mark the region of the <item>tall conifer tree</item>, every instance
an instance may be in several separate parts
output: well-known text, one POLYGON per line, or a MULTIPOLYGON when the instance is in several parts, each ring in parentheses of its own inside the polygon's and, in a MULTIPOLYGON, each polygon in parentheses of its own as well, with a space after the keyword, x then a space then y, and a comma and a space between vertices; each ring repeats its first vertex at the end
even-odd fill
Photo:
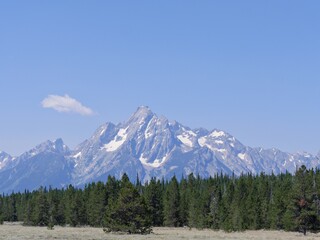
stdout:
POLYGON ((175 176, 173 176, 166 189, 164 197, 164 224, 165 226, 178 227, 179 225, 179 207, 180 199, 178 182, 175 176))

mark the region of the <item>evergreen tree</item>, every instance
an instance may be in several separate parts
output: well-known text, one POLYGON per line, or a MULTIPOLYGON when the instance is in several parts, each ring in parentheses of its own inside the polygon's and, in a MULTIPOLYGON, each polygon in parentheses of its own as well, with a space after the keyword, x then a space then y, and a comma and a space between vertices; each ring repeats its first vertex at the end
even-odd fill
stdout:
POLYGON ((284 229, 288 230, 288 229, 292 228, 292 219, 290 224, 290 220, 289 212, 287 209, 291 199, 292 179, 292 175, 288 173, 284 174, 280 174, 277 181, 277 177, 274 184, 273 192, 273 196, 272 200, 270 204, 270 211, 269 213, 271 221, 270 226, 271 229, 284 229))
POLYGON ((247 191, 247 187, 245 181, 246 176, 241 176, 240 178, 236 180, 234 184, 235 188, 234 187, 234 192, 230 208, 231 208, 230 216, 232 216, 232 230, 238 231, 242 231, 247 228, 246 227, 246 223, 245 218, 247 217, 246 212, 245 205, 244 203, 246 202, 245 199, 248 194, 247 191))
POLYGON ((129 180, 126 174, 124 174, 121 181, 121 188, 117 200, 112 202, 108 205, 105 216, 104 227, 104 232, 126 232, 132 234, 146 234, 152 232, 150 213, 148 212, 148 208, 145 202, 143 197, 141 197, 138 191, 129 180))
POLYGON ((109 175, 106 184, 99 182, 86 185, 84 190, 75 188, 71 185, 64 189, 41 188, 32 192, 15 193, 0 196, 0 221, 23 221, 25 225, 48 226, 49 230, 55 225, 65 225, 78 226, 87 225, 98 226, 105 225, 105 231, 123 231, 131 233, 145 233, 151 231, 151 226, 187 226, 201 228, 223 229, 227 231, 240 231, 248 229, 270 229, 299 230, 305 233, 309 231, 317 232, 319 228, 320 204, 319 194, 320 190, 320 170, 307 170, 304 165, 293 175, 288 173, 277 175, 268 175, 262 174, 254 176, 248 174, 237 177, 220 174, 208 179, 195 178, 193 174, 189 175, 187 179, 182 178, 179 184, 175 176, 169 181, 152 179, 143 186, 139 179, 133 185, 125 173, 120 181, 109 175))
POLYGON ((60 192, 59 192, 58 196, 58 200, 56 208, 56 213, 55 218, 56 224, 63 226, 66 224, 66 205, 64 200, 65 198, 64 196, 65 192, 64 190, 60 192))
POLYGON ((13 193, 11 195, 4 199, 3 206, 3 211, 4 219, 6 219, 6 221, 14 222, 18 220, 16 202, 16 195, 17 194, 13 193))
POLYGON ((219 215, 219 208, 221 200, 221 188, 219 188, 218 183, 215 182, 213 178, 212 180, 210 177, 210 185, 215 188, 214 189, 211 193, 210 196, 209 208, 208 219, 209 226, 213 229, 219 229, 220 222, 219 215))
POLYGON ((301 231, 306 235, 307 230, 317 231, 319 228, 319 221, 315 207, 314 203, 315 197, 312 187, 313 185, 313 170, 307 170, 304 164, 296 173, 293 191, 293 198, 294 204, 293 202, 294 214, 297 228, 301 231))
POLYGON ((45 189, 41 187, 38 192, 36 199, 34 211, 34 216, 33 220, 34 225, 43 226, 47 226, 49 221, 49 205, 47 199, 46 193, 46 189, 45 189))
MULTIPOLYGON (((75 194, 73 203, 72 208, 72 210, 74 218, 74 224, 75 222, 77 226, 82 226, 89 223, 87 221, 86 209, 83 197, 83 191, 81 190, 77 190, 75 194)), ((101 218, 100 218, 96 221, 101 221, 101 218)), ((101 226, 100 224, 98 225, 98 224, 94 226, 101 226)), ((103 213, 102 211, 101 216, 103 213)), ((97 209, 99 209, 98 207, 97 209)))
POLYGON ((175 176, 173 176, 166 189, 164 197, 164 225, 167 226, 172 226, 176 227, 179 226, 179 205, 180 201, 179 190, 178 182, 175 176))
POLYGON ((190 174, 188 177, 188 185, 187 194, 188 202, 188 206, 187 210, 188 210, 187 214, 188 220, 188 225, 190 228, 195 227, 197 227, 198 218, 199 196, 199 186, 197 186, 197 182, 193 174, 190 174))
POLYGON ((47 194, 47 199, 49 207, 49 211, 48 212, 49 216, 48 225, 48 229, 53 229, 54 225, 57 224, 57 220, 56 220, 58 212, 58 207, 59 201, 57 195, 57 191, 52 189, 50 186, 48 193, 47 194))
POLYGON ((27 195, 25 194, 23 194, 19 192, 15 195, 16 201, 16 212, 17 220, 15 221, 23 221, 23 217, 24 207, 27 195))
POLYGON ((211 197, 213 191, 211 187, 207 185, 207 181, 203 180, 202 181, 199 177, 200 190, 199 209, 199 218, 198 216, 199 222, 197 228, 201 229, 210 227, 209 226, 210 220, 210 214, 209 216, 210 211, 211 197))
POLYGON ((66 210, 65 208, 66 216, 66 223, 69 224, 74 227, 84 225, 86 222, 86 211, 83 197, 83 193, 82 190, 74 188, 70 185, 66 192, 66 210))
POLYGON ((242 202, 243 207, 246 209, 244 218, 245 228, 245 229, 256 230, 254 229, 259 229, 261 225, 259 213, 260 213, 258 201, 258 186, 257 186, 255 178, 250 174, 249 174, 246 180, 247 190, 246 195, 244 199, 244 202, 242 202))
POLYGON ((113 176, 108 176, 108 179, 105 186, 106 190, 107 200, 107 202, 115 201, 113 200, 117 199, 120 187, 120 181, 119 181, 113 176))
POLYGON ((180 193, 179 212, 179 221, 181 226, 187 226, 188 224, 189 205, 189 198, 188 187, 188 183, 186 179, 182 178, 179 189, 180 193))
POLYGON ((224 179, 221 186, 223 189, 220 207, 219 210, 220 228, 226 231, 232 231, 233 229, 232 221, 233 209, 230 208, 231 205, 233 200, 234 190, 234 181, 230 179, 224 179))
POLYGON ((163 194, 160 181, 158 179, 158 181, 154 178, 152 178, 149 183, 146 184, 144 194, 145 200, 148 207, 151 215, 152 225, 155 226, 161 226, 163 223, 163 205, 162 196, 163 194))
POLYGON ((103 219, 105 211, 105 207, 107 203, 107 200, 106 189, 103 183, 101 182, 96 183, 98 184, 92 184, 91 189, 87 203, 87 213, 88 221, 89 225, 97 227, 102 226, 103 219))
POLYGON ((3 223, 3 199, 0 195, 0 225, 4 224, 3 223))
POLYGON ((259 218, 257 222, 257 229, 268 229, 270 226, 270 221, 268 213, 269 213, 269 205, 271 193, 269 181, 268 177, 263 173, 261 173, 259 178, 257 178, 257 190, 258 188, 257 197, 257 207, 258 213, 257 213, 259 218))
POLYGON ((31 225, 35 224, 33 222, 33 217, 34 213, 33 215, 34 204, 33 199, 34 197, 33 196, 29 198, 26 203, 24 209, 23 224, 26 225, 31 225))

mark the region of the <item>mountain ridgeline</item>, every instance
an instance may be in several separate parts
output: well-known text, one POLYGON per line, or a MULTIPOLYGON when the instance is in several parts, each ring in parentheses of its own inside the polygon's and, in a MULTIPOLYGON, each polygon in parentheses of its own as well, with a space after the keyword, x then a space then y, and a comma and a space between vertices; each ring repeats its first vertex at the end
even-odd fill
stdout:
POLYGON ((61 139, 45 142, 18 157, 14 157, 0 151, 0 192, 22 191, 26 189, 31 190, 37 189, 41 186, 64 187, 70 184, 81 187, 90 182, 105 181, 110 175, 120 179, 125 172, 132 181, 138 176, 143 183, 154 177, 159 178, 170 179, 174 176, 180 177, 187 176, 191 173, 206 178, 220 173, 239 176, 243 173, 258 174, 262 172, 269 174, 278 174, 286 172, 294 173, 299 166, 304 165, 308 168, 317 168, 320 162, 319 157, 306 153, 288 153, 275 149, 252 148, 244 145, 234 137, 224 131, 216 129, 209 131, 205 129, 191 129, 175 121, 170 121, 164 117, 158 116, 147 107, 141 106, 126 122, 116 125, 109 122, 100 126, 92 136, 77 146, 74 150, 70 150, 61 139))

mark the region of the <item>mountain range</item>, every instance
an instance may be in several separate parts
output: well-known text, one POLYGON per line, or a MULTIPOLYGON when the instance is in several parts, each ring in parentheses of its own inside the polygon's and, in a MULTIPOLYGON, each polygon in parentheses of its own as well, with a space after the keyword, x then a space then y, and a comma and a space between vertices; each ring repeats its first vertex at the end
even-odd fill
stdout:
POLYGON ((13 157, 4 152, 0 152, 0 191, 5 193, 36 189, 41 186, 64 187, 70 184, 80 187, 92 181, 106 181, 108 174, 119 178, 126 172, 132 181, 138 176, 143 183, 154 177, 168 179, 175 175, 179 177, 186 176, 191 173, 205 177, 213 176, 218 173, 231 174, 238 176, 243 173, 258 174, 262 172, 268 174, 272 173, 277 174, 287 171, 293 173, 300 165, 305 165, 309 168, 320 166, 320 153, 317 157, 308 153, 287 153, 274 148, 270 149, 254 148, 244 145, 238 140, 227 132, 218 129, 208 130, 202 128, 193 129, 154 113, 147 107, 141 105, 127 121, 116 125, 108 122, 99 127, 91 137, 80 144, 73 151, 64 144, 62 138, 54 141, 47 141, 41 144, 17 157, 13 157))

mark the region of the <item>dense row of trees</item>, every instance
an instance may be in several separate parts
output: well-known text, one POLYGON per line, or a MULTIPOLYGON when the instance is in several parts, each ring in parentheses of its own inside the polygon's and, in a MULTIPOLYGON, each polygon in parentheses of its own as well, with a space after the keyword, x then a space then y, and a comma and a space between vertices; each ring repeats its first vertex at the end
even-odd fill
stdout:
POLYGON ((98 227, 104 227, 104 231, 125 231, 131 233, 147 233, 151 231, 151 226, 184 226, 200 228, 222 229, 228 231, 240 231, 248 229, 282 229, 290 231, 318 231, 320 224, 320 170, 307 170, 303 165, 293 176, 289 173, 277 175, 269 175, 261 174, 257 176, 250 174, 243 175, 239 177, 218 175, 212 178, 204 179, 191 175, 178 181, 175 176, 169 181, 152 179, 143 186, 138 178, 135 184, 131 183, 125 174, 120 181, 110 176, 106 183, 100 182, 88 184, 82 189, 77 189, 70 185, 65 189, 51 189, 41 188, 35 191, 0 196, 0 221, 23 221, 25 225, 49 226, 60 225, 82 226, 87 225, 98 227))

